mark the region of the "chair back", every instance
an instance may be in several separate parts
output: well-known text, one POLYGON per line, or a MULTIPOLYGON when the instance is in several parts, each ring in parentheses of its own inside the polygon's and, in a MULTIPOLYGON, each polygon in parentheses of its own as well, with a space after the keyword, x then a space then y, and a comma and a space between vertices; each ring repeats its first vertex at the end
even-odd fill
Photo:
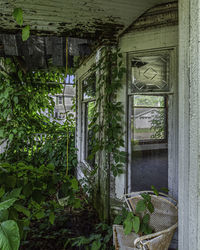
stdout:
MULTIPOLYGON (((149 224, 154 231, 155 232, 159 232, 169 228, 177 223, 178 219, 178 211, 177 206, 173 204, 173 202, 168 199, 167 198, 162 196, 150 195, 151 197, 151 201, 154 206, 154 212, 151 214, 150 212, 150 220, 149 224)), ((142 199, 144 199, 139 195, 138 194, 134 196, 126 196, 126 201, 129 207, 129 209, 135 213, 136 207, 137 202, 142 199)))

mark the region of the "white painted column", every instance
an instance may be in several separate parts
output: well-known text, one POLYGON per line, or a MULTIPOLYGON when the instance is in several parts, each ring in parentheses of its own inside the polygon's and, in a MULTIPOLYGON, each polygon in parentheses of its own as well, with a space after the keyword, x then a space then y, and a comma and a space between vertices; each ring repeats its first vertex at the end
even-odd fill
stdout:
POLYGON ((200 43, 200 0, 179 0, 179 246, 178 250, 200 250, 200 43))

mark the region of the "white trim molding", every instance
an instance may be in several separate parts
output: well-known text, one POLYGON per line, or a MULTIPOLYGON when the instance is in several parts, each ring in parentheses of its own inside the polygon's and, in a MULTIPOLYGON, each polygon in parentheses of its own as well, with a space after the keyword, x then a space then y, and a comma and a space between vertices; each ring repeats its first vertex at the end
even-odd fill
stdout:
POLYGON ((200 43, 200 0, 181 0, 179 3, 179 155, 178 159, 179 171, 179 250, 196 250, 200 249, 200 156, 200 77, 200 43))

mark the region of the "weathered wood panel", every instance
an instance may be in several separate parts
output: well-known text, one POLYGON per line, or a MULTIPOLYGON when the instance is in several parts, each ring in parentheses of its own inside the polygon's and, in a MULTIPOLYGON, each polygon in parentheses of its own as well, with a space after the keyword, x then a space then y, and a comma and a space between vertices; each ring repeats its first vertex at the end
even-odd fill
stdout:
POLYGON ((153 6, 166 2, 170 2, 173 0, 109 0, 111 1, 103 0, 50 0, 52 1, 44 0, 25 0, 27 1, 19 0, 14 1, 6 0, 0 0, 0 30, 6 32, 15 32, 21 28, 13 21, 12 13, 15 7, 21 7, 24 12, 24 25, 29 24, 31 28, 31 33, 50 34, 68 36, 92 38, 98 39, 103 38, 112 38, 125 29, 145 11, 153 6))

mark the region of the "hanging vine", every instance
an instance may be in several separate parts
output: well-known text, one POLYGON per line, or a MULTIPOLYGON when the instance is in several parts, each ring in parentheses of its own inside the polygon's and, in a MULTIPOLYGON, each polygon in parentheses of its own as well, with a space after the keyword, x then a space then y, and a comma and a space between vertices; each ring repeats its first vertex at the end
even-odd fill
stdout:
POLYGON ((96 99, 96 103, 94 107, 95 110, 92 122, 90 123, 89 128, 95 132, 92 141, 93 146, 92 148, 92 152, 89 156, 89 160, 93 158, 97 152, 101 153, 105 152, 106 161, 107 163, 105 167, 108 174, 112 172, 114 176, 119 175, 123 173, 124 164, 126 161, 126 153, 121 150, 124 146, 124 134, 122 120, 123 111, 123 107, 122 103, 117 101, 116 99, 118 91, 122 88, 123 77, 126 69, 122 65, 122 54, 117 50, 110 46, 101 48, 101 57, 95 66, 93 66, 91 70, 91 74, 96 73, 97 79, 97 91, 98 95, 96 99))

